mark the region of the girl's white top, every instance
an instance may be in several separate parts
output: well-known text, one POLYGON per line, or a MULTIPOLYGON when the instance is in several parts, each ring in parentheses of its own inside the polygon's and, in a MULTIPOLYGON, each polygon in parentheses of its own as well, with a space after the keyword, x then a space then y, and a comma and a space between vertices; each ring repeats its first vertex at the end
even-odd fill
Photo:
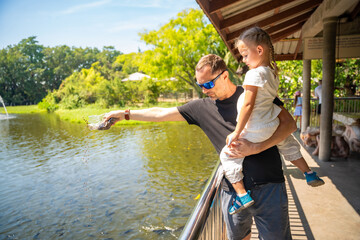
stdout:
MULTIPOLYGON (((279 84, 279 80, 274 71, 269 67, 260 66, 260 67, 253 69, 249 70, 246 74, 243 86, 250 85, 258 87, 258 89, 254 107, 251 115, 244 129, 260 129, 275 126, 279 122, 274 121, 277 117, 281 111, 280 107, 273 103, 274 100, 277 95, 279 84)), ((244 102, 245 94, 241 94, 238 100, 237 107, 238 113, 237 120, 244 102)))

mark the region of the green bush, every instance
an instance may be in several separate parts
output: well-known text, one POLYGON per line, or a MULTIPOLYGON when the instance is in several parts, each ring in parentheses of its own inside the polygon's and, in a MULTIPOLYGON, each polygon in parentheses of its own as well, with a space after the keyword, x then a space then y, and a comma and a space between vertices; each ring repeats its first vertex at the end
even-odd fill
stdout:
POLYGON ((63 98, 60 104, 61 107, 65 109, 75 109, 80 108, 86 105, 84 99, 83 99, 78 95, 70 95, 65 98, 63 98))
POLYGON ((49 92, 47 96, 46 97, 42 99, 42 101, 38 103, 38 107, 41 109, 44 109, 48 111, 46 112, 52 112, 56 111, 59 107, 58 103, 57 105, 57 100, 54 94, 54 93, 49 92))

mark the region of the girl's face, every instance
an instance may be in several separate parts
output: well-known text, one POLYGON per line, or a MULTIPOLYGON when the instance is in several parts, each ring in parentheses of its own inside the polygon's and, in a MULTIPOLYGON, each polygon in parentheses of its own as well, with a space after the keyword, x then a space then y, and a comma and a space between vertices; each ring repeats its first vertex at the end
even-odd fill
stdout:
POLYGON ((239 41, 238 48, 238 49, 240 53, 243 58, 242 61, 250 68, 248 69, 253 69, 258 67, 262 65, 263 63, 263 59, 264 51, 261 45, 257 46, 250 45, 250 46, 246 44, 242 41, 239 41))

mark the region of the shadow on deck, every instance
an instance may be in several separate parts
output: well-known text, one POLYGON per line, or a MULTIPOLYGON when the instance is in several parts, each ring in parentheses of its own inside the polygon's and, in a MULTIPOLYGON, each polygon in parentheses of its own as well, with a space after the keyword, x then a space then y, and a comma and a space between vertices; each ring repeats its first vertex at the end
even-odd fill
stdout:
MULTIPOLYGON (((313 148, 302 147, 301 151, 309 166, 324 180, 326 184, 322 186, 314 188, 307 186, 304 176, 298 169, 289 162, 283 161, 285 178, 287 182, 289 201, 289 211, 291 228, 293 239, 359 239, 360 229, 360 162, 360 153, 353 153, 346 159, 335 158, 327 162, 320 161, 316 156, 312 156, 313 148), (300 217, 301 222, 297 221, 300 217)), ((299 133, 294 133, 295 137, 299 140, 299 133)))

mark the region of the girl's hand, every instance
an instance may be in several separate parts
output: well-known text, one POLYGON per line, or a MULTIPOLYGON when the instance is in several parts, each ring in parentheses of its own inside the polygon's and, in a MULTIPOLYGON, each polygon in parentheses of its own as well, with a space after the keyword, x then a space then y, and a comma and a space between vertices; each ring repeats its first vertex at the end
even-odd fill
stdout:
POLYGON ((239 138, 239 134, 235 132, 233 132, 227 136, 226 141, 226 145, 229 146, 230 146, 231 143, 235 141, 239 138))

